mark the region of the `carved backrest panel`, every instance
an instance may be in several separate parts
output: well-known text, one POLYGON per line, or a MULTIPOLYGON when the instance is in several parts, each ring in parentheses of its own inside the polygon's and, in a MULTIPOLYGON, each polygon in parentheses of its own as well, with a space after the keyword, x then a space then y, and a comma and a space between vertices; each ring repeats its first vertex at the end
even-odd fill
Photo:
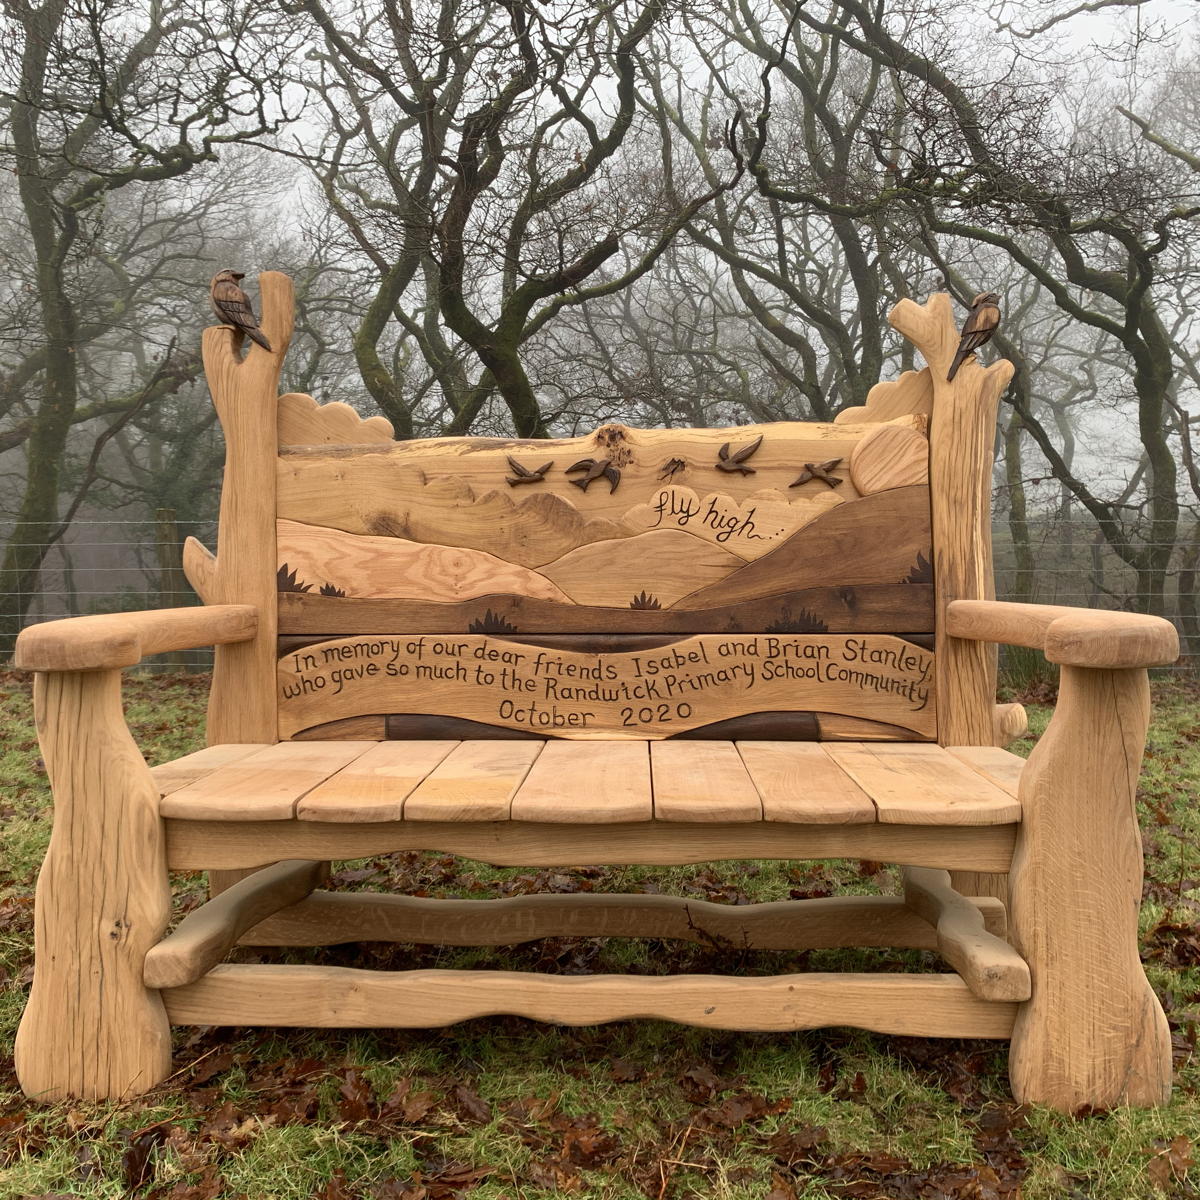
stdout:
POLYGON ((935 738, 928 420, 921 414, 830 424, 783 423, 718 430, 640 430, 612 424, 584 437, 543 442, 466 438, 393 443, 380 423, 359 422, 343 405, 318 408, 306 398, 281 397, 277 508, 280 736, 286 737, 398 737, 441 736, 935 738))

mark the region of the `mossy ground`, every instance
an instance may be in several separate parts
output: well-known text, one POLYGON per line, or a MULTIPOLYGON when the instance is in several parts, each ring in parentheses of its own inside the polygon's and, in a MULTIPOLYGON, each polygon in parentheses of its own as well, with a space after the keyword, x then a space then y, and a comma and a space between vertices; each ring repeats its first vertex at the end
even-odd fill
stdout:
MULTIPOLYGON (((1200 1068, 1196 1052, 1200 986, 1200 694, 1187 686, 1159 684, 1140 802, 1148 861, 1142 929, 1145 965, 1172 1021, 1177 1085, 1169 1108, 1068 1116, 1012 1103, 1001 1043, 881 1038, 840 1029, 781 1036, 707 1032, 649 1022, 566 1030, 505 1018, 469 1022, 443 1031, 338 1032, 177 1030, 177 1077, 133 1103, 30 1107, 10 1070, 12 1041, 31 973, 33 880, 49 834, 49 795, 34 736, 27 683, 10 675, 0 696, 0 1145, 0 1198, 56 1196, 276 1200, 429 1199, 467 1194, 480 1200, 534 1198, 561 1192, 600 1198, 948 1197, 1101 1200, 1200 1195, 1190 1153, 1200 1138, 1200 1068)), ((658 890, 733 902, 893 888, 892 874, 874 863, 718 863, 671 869, 501 870, 439 855, 402 854, 338 865, 341 888, 397 887, 438 895, 494 896, 534 890, 658 890)), ((370 946, 324 951, 307 960, 399 967, 410 964, 512 966, 557 971, 768 971, 934 963, 920 953, 831 952, 750 956, 692 945, 552 939, 522 947, 486 951, 370 946)), ((127 680, 127 718, 151 763, 174 757, 202 743, 206 680, 146 675, 127 680)), ((183 875, 176 882, 181 908, 199 901, 204 881, 183 875)), ((1031 709, 1035 731, 1045 725, 1048 708, 1031 709)))

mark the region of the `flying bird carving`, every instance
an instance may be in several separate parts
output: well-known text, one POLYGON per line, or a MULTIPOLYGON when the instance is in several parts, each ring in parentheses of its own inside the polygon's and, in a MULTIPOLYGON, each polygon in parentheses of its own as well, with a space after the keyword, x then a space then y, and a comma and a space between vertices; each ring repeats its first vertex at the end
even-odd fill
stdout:
POLYGON ((960 343, 947 375, 947 381, 953 381, 959 368, 968 356, 989 341, 1000 323, 999 295, 993 291, 976 294, 972 301, 971 309, 961 331, 960 343))
POLYGON ((746 460, 750 458, 759 448, 763 440, 763 435, 759 435, 757 439, 731 454, 729 442, 721 446, 718 452, 717 468, 730 473, 740 473, 744 475, 755 473, 755 469, 745 465, 746 460))
POLYGON ((838 486, 844 481, 839 477, 834 476, 830 473, 843 461, 840 457, 817 464, 811 463, 803 463, 804 469, 795 481, 788 486, 796 487, 815 479, 819 479, 832 489, 838 486))
POLYGON ((552 465, 552 461, 546 463, 542 466, 533 470, 526 468, 510 456, 506 456, 512 475, 506 476, 506 482, 511 486, 526 484, 533 484, 545 482, 545 474, 552 465))
POLYGON ((210 297, 213 310, 222 323, 234 326, 240 334, 247 336, 264 350, 271 351, 271 345, 261 330, 248 297, 238 284, 246 275, 226 268, 214 276, 210 286, 210 297))
POLYGON ((616 490, 621 478, 621 471, 613 466, 611 458, 598 459, 586 458, 566 468, 564 472, 570 474, 582 471, 587 473, 580 478, 569 481, 586 492, 591 483, 602 476, 610 482, 610 494, 616 490))
POLYGON ((670 481, 677 474, 686 469, 687 464, 684 459, 677 457, 673 457, 664 464, 658 476, 659 481, 670 481))

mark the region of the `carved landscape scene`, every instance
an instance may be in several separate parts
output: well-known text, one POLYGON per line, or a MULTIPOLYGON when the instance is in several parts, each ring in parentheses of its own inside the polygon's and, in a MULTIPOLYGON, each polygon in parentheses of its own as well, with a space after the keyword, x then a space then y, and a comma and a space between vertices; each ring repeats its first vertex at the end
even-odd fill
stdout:
MULTIPOLYGON (((278 556, 281 734, 334 736, 331 723, 359 722, 339 736, 417 736, 456 726, 467 737, 488 726, 543 736, 667 736, 717 727, 731 737, 729 722, 757 716, 759 732, 781 713, 790 732, 807 713, 811 736, 864 736, 863 722, 895 728, 894 736, 933 737, 929 653, 917 644, 934 629, 927 441, 922 417, 906 417, 881 425, 782 424, 721 430, 640 430, 610 425, 585 438, 530 442, 483 439, 283 447, 279 461, 278 556), (641 712, 630 656, 647 641, 716 654, 705 635, 745 635, 722 643, 721 656, 741 660, 741 670, 723 661, 703 704, 688 697, 646 695, 672 716, 641 712), (470 676, 477 642, 518 661, 533 641, 543 646, 569 674, 602 668, 625 684, 630 702, 556 707, 553 671, 509 685, 470 676), (771 653, 803 657, 824 635, 891 635, 872 647, 878 658, 908 663, 903 679, 841 686, 818 670, 804 678, 770 666, 771 653), (341 647, 373 640, 378 650, 356 664, 365 674, 339 672, 341 647), (404 675, 393 642, 430 638, 404 675), (436 645, 448 671, 439 677, 431 648, 436 645), (815 712, 838 718, 818 729, 815 712), (924 690, 920 705, 911 705, 913 686, 924 690)), ((865 642, 841 636, 823 646, 837 660, 865 642)))

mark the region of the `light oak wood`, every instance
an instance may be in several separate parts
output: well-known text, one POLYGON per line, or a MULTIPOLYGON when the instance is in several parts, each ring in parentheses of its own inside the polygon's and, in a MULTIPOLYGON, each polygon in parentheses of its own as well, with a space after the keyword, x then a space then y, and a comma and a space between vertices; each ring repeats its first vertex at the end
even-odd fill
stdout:
POLYGON ((899 419, 912 413, 926 419, 933 410, 934 394, 929 368, 918 371, 906 371, 893 381, 882 381, 870 388, 865 406, 847 407, 835 416, 835 424, 859 424, 869 422, 882 422, 899 419))
POLYGON ((714 545, 720 546, 747 561, 758 558, 832 508, 847 502, 841 488, 801 493, 792 490, 790 495, 777 489, 761 489, 738 501, 723 492, 698 492, 693 488, 671 483, 655 491, 647 501, 633 506, 623 515, 622 524, 635 535, 654 530, 683 530, 714 545))
POLYGON ((576 604, 630 608, 637 596, 650 596, 662 607, 669 607, 698 588, 730 577, 746 560, 724 548, 679 529, 660 529, 619 539, 597 542, 577 549, 541 567, 541 573, 576 604))
POLYGON ((280 446, 299 445, 308 447, 331 444, 346 445, 385 444, 393 441, 393 427, 385 417, 375 416, 364 419, 350 405, 340 402, 320 404, 311 396, 303 393, 287 393, 278 398, 278 442, 280 446))
POLYGON ((1004 748, 1024 736, 1028 730, 1028 721, 1026 711, 1022 705, 1015 703, 996 704, 993 714, 994 746, 1004 748))
POLYGON ((1171 1082, 1171 1040, 1167 1021, 1143 971, 1138 953, 1138 910, 1142 896, 1143 858, 1134 797, 1149 717, 1149 686, 1144 670, 1103 671, 1064 666, 1055 714, 1021 776, 1020 795, 1023 814, 1011 871, 1013 942, 1032 971, 1033 996, 1018 1012, 1010 1055, 1010 1078, 1017 1101, 1049 1105, 1070 1112, 1085 1104, 1104 1109, 1119 1104, 1150 1105, 1167 1103, 1171 1082))
POLYGON ((998 747, 947 747, 948 752, 987 779, 996 786, 1014 798, 1018 797, 1020 780, 1027 761, 1023 758, 998 747))
MULTIPOLYGON (((511 561, 535 567, 575 547, 561 544, 567 512, 613 525, 608 537, 623 535, 621 520, 630 507, 650 500, 665 485, 664 468, 674 458, 686 463, 668 482, 703 492, 718 491, 741 503, 764 488, 787 493, 806 461, 843 460, 832 473, 843 480, 837 491, 854 495, 846 466, 856 443, 875 429, 873 425, 780 422, 727 428, 642 429, 610 424, 584 436, 566 439, 440 438, 364 447, 290 448, 279 459, 279 516, 359 533, 392 533, 415 540, 488 549, 511 561), (564 469, 585 458, 609 458, 622 474, 615 490, 602 478, 582 491, 564 469), (506 513, 516 526, 509 535, 531 544, 527 556, 519 558, 484 539, 487 518, 506 513), (764 441, 745 465, 754 471, 745 475, 716 469, 720 447, 728 442, 736 451, 761 435, 764 441), (543 484, 513 489, 506 484, 510 455, 531 468, 553 461, 543 484), (556 546, 543 556, 532 546, 546 537, 556 546), (510 494, 527 490, 537 494, 513 500, 510 494), (562 506, 546 504, 551 497, 567 502, 562 506)), ((924 419, 901 415, 898 423, 920 429, 924 419)), ((824 489, 824 483, 796 489, 797 496, 824 489)))
POLYGON ((1027 965, 1009 944, 986 930, 983 916, 974 902, 952 889, 947 871, 905 866, 902 870, 905 903, 936 929, 937 949, 942 958, 956 970, 975 996, 984 1000, 1027 1001, 1031 993, 1030 971, 1027 965))
POLYGON ((1141 614, 1011 602, 959 600, 948 606, 946 617, 948 630, 957 638, 1014 644, 1042 650, 1049 662, 1095 668, 1131 668, 1169 665, 1180 656, 1177 630, 1165 619, 1141 614))
POLYGON ((148 655, 198 647, 249 641, 255 636, 259 619, 254 608, 247 605, 233 604, 75 617, 40 623, 20 631, 12 662, 17 669, 35 671, 76 671, 121 668, 135 665, 148 655))
POLYGON ((383 741, 373 746, 303 796, 297 804, 296 815, 300 820, 346 822, 396 821, 401 819, 406 798, 460 743, 452 740, 383 741))
POLYGON ((870 796, 877 808, 880 823, 948 825, 953 824, 999 824, 1021 820, 1021 806, 1015 799, 938 746, 890 743, 829 743, 824 747, 829 756, 870 796))
POLYGON ((182 564, 185 576, 193 589, 205 605, 216 604, 216 556, 196 538, 190 536, 185 540, 182 552, 182 564))
POLYGON ((146 952, 161 938, 171 915, 165 840, 157 788, 126 727, 121 709, 119 672, 113 671, 44 674, 35 678, 35 709, 43 756, 54 793, 54 824, 36 888, 33 984, 16 1037, 14 1062, 25 1094, 42 1102, 127 1097, 151 1088, 170 1074, 170 1030, 159 994, 143 985, 142 966, 146 952))
POLYGON ((285 655, 278 663, 280 732, 285 738, 324 722, 368 714, 409 713, 455 717, 549 736, 601 740, 666 738, 734 717, 763 712, 838 713, 908 728, 912 740, 932 739, 937 731, 932 654, 921 647, 889 635, 786 634, 768 635, 694 635, 653 650, 590 653, 522 644, 480 633, 455 636, 368 636, 317 643, 285 655))
POLYGON ((558 977, 516 972, 434 970, 387 973, 335 967, 221 965, 195 983, 165 992, 165 1002, 173 1023, 353 1028, 444 1026, 472 1018, 507 1013, 556 1024, 586 1025, 633 1018, 652 1018, 705 1027, 780 1032, 837 1025, 908 1036, 1007 1037, 1013 1025, 1014 1005, 977 1000, 957 976, 810 974, 757 978, 694 975, 656 978, 599 975, 558 977))
POLYGON ((665 741, 650 743, 655 819, 667 822, 760 822, 763 818, 762 800, 733 742, 700 742, 665 741))
POLYGON ((508 820, 512 800, 544 745, 539 741, 475 741, 463 741, 445 757, 408 796, 404 803, 403 817, 406 822, 480 822, 508 820))
POLYGON ((487 551, 437 545, 427 545, 395 537, 378 537, 350 534, 290 520, 277 521, 279 563, 315 592, 323 586, 333 586, 350 598, 399 598, 451 603, 481 596, 510 593, 565 604, 573 603, 571 596, 546 575, 505 561, 487 551))
POLYGON ((647 821, 654 817, 648 742, 607 743, 560 741, 546 743, 512 801, 510 818, 515 821, 552 822, 571 820, 584 825, 647 821))
POLYGON ((933 397, 930 437, 930 486, 936 554, 937 632, 936 655, 938 690, 942 703, 938 739, 943 745, 986 745, 994 743, 993 711, 996 689, 996 654, 993 647, 951 635, 945 614, 951 601, 994 598, 991 534, 991 475, 998 399, 1014 373, 1012 364, 1003 359, 983 369, 973 357, 964 362, 951 383, 945 379, 961 338, 948 295, 940 292, 921 305, 905 298, 890 313, 890 323, 921 352, 929 368, 933 397))
POLYGON ((157 989, 180 986, 195 981, 220 962, 237 943, 244 933, 264 919, 308 896, 320 883, 325 864, 292 860, 262 869, 223 890, 219 896, 186 915, 175 930, 146 953, 143 977, 147 987, 157 989))
POLYGON ((260 744, 248 743, 209 746, 177 759, 151 768, 151 775, 162 796, 169 795, 185 786, 210 774, 219 767, 230 765, 262 749, 260 744))
POLYGON ((403 850, 429 850, 455 854, 500 866, 624 865, 629 864, 679 865, 720 859, 749 860, 763 858, 848 858, 989 872, 1005 872, 1010 868, 1016 825, 966 825, 954 826, 859 824, 840 826, 750 822, 728 823, 643 822, 582 828, 576 823, 405 821, 369 824, 339 824, 304 821, 194 821, 173 819, 166 822, 169 866, 176 870, 253 867, 285 858, 324 860, 357 858, 403 850))
POLYGON ((289 820, 294 816, 297 802, 312 789, 372 747, 374 742, 281 742, 264 747, 232 764, 221 767, 161 798, 161 810, 163 817, 185 817, 192 820, 260 821, 289 820))
POLYGON ((876 810, 870 798, 817 743, 779 741, 769 742, 743 741, 736 746, 762 801, 763 817, 766 821, 842 824, 875 822, 876 810))
MULTIPOLYGON (((937 949, 937 931, 899 898, 878 896, 835 897, 744 905, 728 905, 669 896, 634 894, 535 894, 499 900, 447 900, 384 894, 315 892, 306 899, 258 924, 242 938, 242 943, 260 946, 312 946, 367 941, 452 945, 511 945, 546 937, 630 937, 680 940, 720 947, 759 950, 808 949, 866 946, 937 949)), ((977 909, 988 932, 1000 938, 1006 934, 1005 908, 991 897, 980 900, 977 909)))
POLYGON ((276 552, 275 541, 276 497, 270 482, 275 469, 278 382, 293 328, 293 292, 291 280, 279 272, 260 273, 261 328, 273 348, 269 352, 251 343, 243 360, 239 354, 241 336, 228 326, 210 327, 204 331, 202 352, 207 382, 224 432, 226 459, 220 506, 217 558, 211 581, 211 594, 218 603, 251 605, 258 611, 258 628, 254 640, 216 648, 208 709, 207 738, 210 744, 277 741, 275 646, 277 630, 276 552))
POLYGON ((900 426, 883 425, 859 442, 852 453, 849 464, 850 476, 856 489, 864 495, 899 487, 929 484, 929 442, 921 431, 900 426))

